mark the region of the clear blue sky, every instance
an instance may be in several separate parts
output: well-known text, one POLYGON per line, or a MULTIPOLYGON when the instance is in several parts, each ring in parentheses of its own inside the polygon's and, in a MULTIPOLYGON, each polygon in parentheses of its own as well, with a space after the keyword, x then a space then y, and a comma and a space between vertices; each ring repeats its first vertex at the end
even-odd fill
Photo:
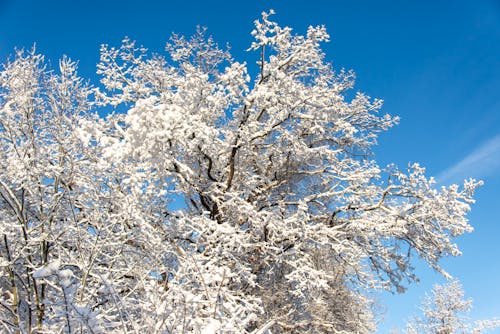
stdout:
MULTIPOLYGON (((474 318, 500 316, 500 28, 500 4, 499 0, 453 1, 383 1, 284 0, 214 1, 102 1, 12 1, 0 0, 0 59, 2 64, 15 47, 30 48, 36 41, 38 50, 54 63, 64 54, 79 60, 81 75, 95 80, 95 67, 101 42, 116 45, 126 35, 154 51, 161 52, 171 33, 191 34, 197 25, 206 26, 220 44, 229 43, 236 58, 241 60, 251 41, 252 22, 265 10, 272 8, 277 12, 276 19, 283 25, 290 25, 298 32, 304 32, 308 25, 326 24, 333 41, 325 47, 328 58, 339 68, 353 69, 357 74, 357 90, 385 100, 384 112, 401 116, 401 124, 381 136, 376 153, 380 164, 394 162, 402 166, 417 161, 426 166, 429 174, 437 176, 444 183, 457 182, 468 176, 482 178, 486 183, 477 194, 477 203, 469 217, 477 231, 459 240, 464 256, 443 262, 450 273, 461 279, 467 295, 475 300, 474 318)), ((421 284, 410 288, 407 294, 395 296, 382 294, 380 298, 386 309, 385 322, 381 324, 379 333, 387 333, 391 327, 402 326, 405 318, 415 311, 421 297, 435 282, 442 281, 438 275, 420 267, 421 284)))

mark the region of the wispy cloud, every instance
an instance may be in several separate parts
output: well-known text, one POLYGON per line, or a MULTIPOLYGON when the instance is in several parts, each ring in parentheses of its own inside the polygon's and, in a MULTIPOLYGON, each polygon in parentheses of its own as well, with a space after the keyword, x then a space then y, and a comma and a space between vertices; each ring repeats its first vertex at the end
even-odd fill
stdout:
POLYGON ((440 173, 437 178, 437 181, 441 183, 454 182, 458 182, 466 178, 472 177, 480 179, 491 175, 494 173, 500 173, 500 134, 498 134, 481 145, 459 162, 440 173))

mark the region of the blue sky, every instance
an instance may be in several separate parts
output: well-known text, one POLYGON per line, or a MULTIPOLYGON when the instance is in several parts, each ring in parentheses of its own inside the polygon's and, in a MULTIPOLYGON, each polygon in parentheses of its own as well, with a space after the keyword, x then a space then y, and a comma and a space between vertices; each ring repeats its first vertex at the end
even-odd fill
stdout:
MULTIPOLYGON (((477 200, 470 217, 476 232, 459 239, 464 256, 443 261, 446 269, 462 281, 467 295, 476 301, 472 316, 479 319, 500 315, 500 170, 500 0, 454 1, 384 1, 285 0, 217 1, 94 1, 16 1, 0 0, 0 60, 2 64, 15 47, 28 49, 36 42, 38 50, 54 63, 64 54, 79 60, 81 74, 95 81, 95 70, 101 42, 117 46, 125 35, 154 51, 160 53, 172 32, 189 35, 194 32, 196 25, 206 26, 220 44, 229 43, 236 59, 242 60, 251 41, 252 22, 265 10, 273 8, 277 13, 275 19, 301 33, 310 25, 325 24, 332 37, 332 42, 324 46, 328 58, 338 68, 353 69, 357 75, 357 84, 355 89, 385 100, 383 111, 401 117, 401 124, 381 136, 376 151, 378 161, 383 165, 392 162, 405 166, 410 162, 419 162, 444 185, 471 176, 483 179, 486 184, 478 191, 477 200)), ((405 295, 392 296, 384 294, 380 296, 386 310, 379 332, 387 333, 391 327, 401 326, 416 308, 422 296, 434 283, 443 281, 438 275, 420 266, 417 271, 423 281, 417 286, 412 286, 405 295)))

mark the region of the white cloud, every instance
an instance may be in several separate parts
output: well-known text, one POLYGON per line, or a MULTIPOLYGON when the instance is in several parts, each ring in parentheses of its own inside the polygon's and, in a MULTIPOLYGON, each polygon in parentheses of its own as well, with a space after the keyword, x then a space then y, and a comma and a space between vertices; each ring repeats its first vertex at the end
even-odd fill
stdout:
POLYGON ((496 172, 500 174, 500 134, 498 134, 481 145, 463 159, 438 175, 437 181, 441 183, 446 182, 457 182, 470 177, 481 179, 491 175, 496 172))

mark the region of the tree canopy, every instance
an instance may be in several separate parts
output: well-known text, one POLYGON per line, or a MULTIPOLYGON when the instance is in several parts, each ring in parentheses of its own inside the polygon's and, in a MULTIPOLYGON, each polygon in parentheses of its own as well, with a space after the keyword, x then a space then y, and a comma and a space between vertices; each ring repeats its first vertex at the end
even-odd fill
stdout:
POLYGON ((472 306, 472 299, 464 299, 464 293, 462 285, 455 279, 445 284, 439 285, 435 285, 430 295, 427 295, 422 305, 423 316, 415 318, 409 322, 405 332, 407 334, 477 334, 482 333, 487 330, 500 327, 500 319, 482 320, 471 323, 468 314, 471 310, 472 306))
POLYGON ((201 29, 191 38, 174 35, 166 47, 166 55, 152 54, 127 38, 120 47, 102 46, 98 72, 102 84, 94 88, 78 76, 76 62, 64 57, 55 71, 47 67, 41 54, 19 51, 0 73, 0 294, 0 327, 7 333, 57 332, 76 333, 297 333, 370 333, 376 326, 369 290, 380 289, 402 292, 415 278, 411 261, 418 257, 447 276, 438 263, 442 257, 460 255, 453 238, 472 230, 466 217, 478 182, 468 179, 461 188, 456 185, 437 187, 433 178, 426 177, 424 168, 415 162, 404 168, 377 165, 372 150, 379 133, 395 125, 399 118, 381 114, 382 101, 358 92, 353 95, 354 73, 332 68, 320 46, 330 39, 324 27, 309 27, 303 36, 271 20, 271 11, 256 21, 250 51, 259 55, 258 72, 245 63, 234 60, 228 50, 222 49, 201 29))

